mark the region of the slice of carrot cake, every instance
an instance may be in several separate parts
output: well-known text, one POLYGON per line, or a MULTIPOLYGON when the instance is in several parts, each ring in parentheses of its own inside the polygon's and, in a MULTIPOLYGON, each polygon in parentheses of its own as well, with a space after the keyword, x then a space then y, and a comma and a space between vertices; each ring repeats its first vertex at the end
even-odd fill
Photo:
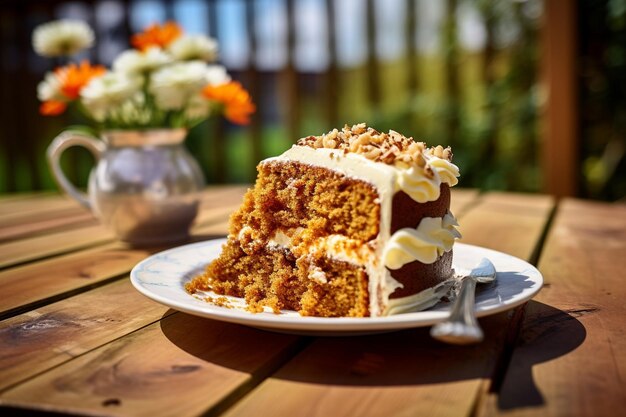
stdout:
POLYGON ((447 292, 452 274, 452 245, 459 236, 456 220, 450 211, 450 187, 456 185, 460 170, 452 163, 452 150, 440 146, 427 148, 423 142, 417 142, 394 131, 384 134, 360 124, 322 135, 303 138, 284 154, 259 162, 257 182, 245 195, 243 205, 231 216, 228 238, 219 257, 209 264, 205 273, 187 284, 187 291, 210 290, 218 294, 244 297, 251 311, 262 311, 264 307, 294 310, 305 316, 340 317, 380 316, 423 309, 432 306, 447 292))

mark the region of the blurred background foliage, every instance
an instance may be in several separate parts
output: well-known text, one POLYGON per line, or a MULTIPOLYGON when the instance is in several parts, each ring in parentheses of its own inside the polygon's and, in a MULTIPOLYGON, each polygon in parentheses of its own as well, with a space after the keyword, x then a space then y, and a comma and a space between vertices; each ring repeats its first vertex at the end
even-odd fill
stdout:
MULTIPOLYGON (((97 47, 85 57, 108 66, 116 54, 128 47, 128 36, 155 21, 176 20, 189 32, 203 32, 219 39, 222 64, 251 91, 259 109, 251 125, 243 129, 220 120, 210 120, 191 131, 186 144, 202 165, 209 183, 253 182, 257 161, 284 151, 302 136, 323 133, 333 128, 364 121, 379 130, 393 129, 431 144, 452 145, 455 163, 462 168, 462 187, 533 192, 542 191, 542 174, 539 159, 541 135, 540 38, 543 4, 542 0, 295 0, 247 0, 25 1, 9 0, 0 4, 2 71, 0 78, 0 192, 56 189, 45 163, 45 148, 67 126, 85 122, 72 113, 60 118, 44 118, 37 113, 36 84, 56 63, 35 56, 30 45, 30 33, 37 24, 63 17, 83 18, 96 29, 97 47)), ((578 0, 580 127, 579 196, 616 201, 626 194, 625 141, 626 115, 626 0, 578 0)), ((70 150, 64 161, 66 172, 77 184, 84 186, 93 161, 83 150, 70 150)))
POLYGON ((580 58, 579 62, 581 99, 580 108, 581 159, 583 184, 581 194, 587 197, 610 200, 623 199, 626 193, 626 162, 625 158, 626 146, 626 0, 604 0, 600 1, 579 1, 579 26, 580 58))

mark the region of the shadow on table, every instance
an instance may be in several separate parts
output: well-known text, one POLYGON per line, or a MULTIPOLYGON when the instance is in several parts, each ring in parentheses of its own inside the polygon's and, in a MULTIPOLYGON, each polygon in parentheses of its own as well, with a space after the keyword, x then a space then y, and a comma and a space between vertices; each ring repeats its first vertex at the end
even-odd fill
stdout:
POLYGON ((505 375, 500 387, 495 387, 498 391, 498 409, 508 410, 523 407, 539 406, 546 403, 532 376, 532 366, 552 360, 562 356, 575 349, 582 344, 586 336, 586 331, 583 325, 577 318, 584 314, 594 313, 595 308, 563 311, 539 302, 531 301, 527 305, 525 318, 518 341, 505 375))
MULTIPOLYGON (((514 351, 513 360, 508 370, 503 373, 502 366, 510 356, 510 349, 503 349, 512 312, 506 312, 479 319, 486 333, 486 342, 472 346, 451 346, 433 340, 429 334, 429 328, 420 328, 390 333, 364 336, 307 338, 268 332, 178 313, 161 321, 161 329, 170 341, 193 356, 216 365, 259 375, 257 361, 268 361, 265 372, 273 378, 314 384, 356 386, 411 386, 453 382, 480 378, 493 380, 505 374, 504 382, 501 386, 500 406, 507 409, 543 403, 543 399, 532 378, 532 366, 567 354, 583 342, 586 336, 585 327, 572 315, 544 304, 532 301, 528 305, 530 314, 524 324, 519 346, 514 351)), ((493 388, 498 392, 500 383, 496 380, 493 388)))

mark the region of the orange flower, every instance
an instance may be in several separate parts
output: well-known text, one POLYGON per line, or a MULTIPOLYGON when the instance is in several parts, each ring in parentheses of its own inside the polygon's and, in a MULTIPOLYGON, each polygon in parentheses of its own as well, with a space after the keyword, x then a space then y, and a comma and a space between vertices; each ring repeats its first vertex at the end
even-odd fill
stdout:
POLYGON ((60 90, 64 96, 71 100, 77 99, 83 87, 93 78, 104 74, 106 70, 105 67, 97 65, 92 67, 88 61, 84 60, 77 66, 76 64, 72 63, 65 67, 62 67, 55 70, 55 74, 60 82, 60 90))
POLYGON ((150 47, 155 46, 163 48, 182 35, 182 28, 174 22, 166 22, 164 25, 154 24, 145 29, 144 32, 133 35, 131 39, 131 44, 136 48, 142 51, 144 51, 150 47))
POLYGON ((202 93, 205 98, 219 102, 224 105, 224 115, 230 121, 237 124, 248 124, 250 121, 250 115, 255 112, 256 108, 248 92, 244 89, 240 83, 236 82, 227 83, 215 86, 209 85, 204 88, 202 93))
POLYGON ((47 116, 54 116, 62 114, 67 108, 67 103, 61 101, 53 100, 48 100, 41 104, 40 109, 40 114, 47 116))
POLYGON ((85 87, 91 79, 104 74, 106 70, 103 66, 93 66, 86 60, 77 65, 72 63, 64 67, 56 68, 53 74, 51 82, 48 83, 48 89, 52 89, 54 92, 51 97, 43 102, 40 108, 40 113, 44 115, 57 115, 63 113, 67 107, 67 102, 74 100, 78 98, 83 87, 85 87))

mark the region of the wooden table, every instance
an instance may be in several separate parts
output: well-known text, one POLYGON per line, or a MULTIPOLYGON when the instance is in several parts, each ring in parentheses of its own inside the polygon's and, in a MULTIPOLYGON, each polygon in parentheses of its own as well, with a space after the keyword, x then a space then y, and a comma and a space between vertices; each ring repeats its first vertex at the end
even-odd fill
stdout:
MULTIPOLYGON (((458 416, 524 415, 593 416, 625 415, 626 403, 626 206, 566 199, 557 204, 547 196, 453 190, 453 209, 460 221, 463 241, 509 253, 538 265, 547 282, 541 292, 524 307, 481 319, 487 341, 472 347, 447 346, 431 339, 425 327, 387 334, 354 337, 316 338, 273 333, 196 317, 173 311, 140 295, 129 283, 128 272, 138 261, 161 249, 134 249, 118 242, 83 209, 59 195, 29 195, 0 197, 0 415, 34 415, 36 411, 92 415, 149 416, 458 416)), ((203 209, 194 232, 194 241, 225 235, 228 215, 239 205, 244 187, 211 187, 204 195, 203 209)))

